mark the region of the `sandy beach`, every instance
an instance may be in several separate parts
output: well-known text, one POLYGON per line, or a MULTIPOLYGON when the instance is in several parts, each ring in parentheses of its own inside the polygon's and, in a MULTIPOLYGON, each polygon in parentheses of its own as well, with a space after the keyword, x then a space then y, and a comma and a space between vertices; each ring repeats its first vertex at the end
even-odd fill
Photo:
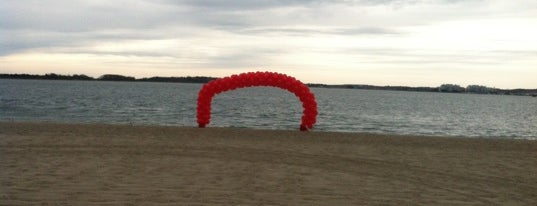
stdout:
POLYGON ((393 136, 366 134, 259 130, 226 128, 207 128, 203 129, 182 127, 112 125, 101 125, 1 122, 0 127, 0 166, 1 193, 0 205, 249 205, 537 205, 537 141, 435 137, 393 136))

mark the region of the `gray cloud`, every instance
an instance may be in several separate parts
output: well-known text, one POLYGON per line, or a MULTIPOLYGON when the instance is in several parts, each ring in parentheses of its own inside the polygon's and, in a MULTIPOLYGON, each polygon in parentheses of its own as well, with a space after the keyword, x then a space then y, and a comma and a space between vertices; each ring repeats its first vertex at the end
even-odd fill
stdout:
POLYGON ((293 36, 301 36, 324 35, 339 35, 348 36, 371 35, 401 35, 402 33, 392 29, 376 27, 340 28, 333 28, 329 27, 323 28, 288 28, 272 27, 268 28, 252 27, 253 28, 235 29, 231 29, 230 31, 235 33, 242 34, 268 35, 293 36))
MULTIPOLYGON (((191 7, 202 8, 208 8, 225 9, 234 10, 255 9, 253 10, 262 9, 284 7, 291 7, 296 6, 301 7, 324 6, 337 4, 348 5, 391 5, 395 4, 400 5, 414 4, 422 2, 424 0, 258 0, 254 1, 250 0, 236 0, 232 1, 212 0, 162 0, 159 2, 170 4, 184 6, 186 5, 191 7)), ((441 0, 438 2, 458 2, 464 0, 441 0)))
POLYGON ((261 67, 271 63, 276 56, 284 55, 287 51, 284 49, 253 48, 244 48, 246 49, 237 50, 233 52, 227 53, 222 54, 214 57, 207 58, 202 61, 195 66, 202 68, 221 68, 225 69, 234 68, 243 68, 248 67, 252 68, 261 67))
POLYGON ((233 10, 256 9, 263 9, 279 7, 284 7, 300 5, 306 5, 317 4, 323 1, 307 0, 256 0, 258 1, 244 0, 226 1, 218 0, 162 0, 158 2, 180 6, 185 6, 199 8, 212 9, 216 9, 220 10, 222 9, 233 10))
POLYGON ((176 12, 143 1, 133 1, 132 5, 127 4, 128 2, 113 4, 112 3, 99 5, 90 4, 91 1, 81 1, 77 0, 69 1, 54 0, 50 1, 28 0, 15 1, 7 0, 0 5, 1 18, 0 23, 0 27, 6 29, 21 29, 44 30, 63 32, 81 32, 108 29, 119 29, 124 28, 135 29, 149 28, 165 24, 172 20, 181 20, 169 18, 176 12))
MULTIPOLYGON (((95 3, 81 0, 5 0, 0 2, 0 56, 39 49, 79 52, 102 54, 148 56, 181 56, 183 53, 144 51, 95 51, 90 48, 93 44, 129 40, 190 39, 205 38, 216 38, 210 32, 230 33, 221 41, 234 40, 244 36, 268 37, 285 36, 338 35, 342 36, 367 38, 371 36, 406 35, 398 26, 432 23, 441 19, 461 18, 460 16, 472 15, 467 10, 449 11, 443 9, 430 11, 414 10, 405 11, 400 17, 392 11, 401 7, 419 4, 428 5, 449 5, 452 10, 454 4, 464 4, 469 1, 453 0, 423 1, 419 0, 264 0, 259 1, 245 0, 230 1, 214 0, 124 0, 95 3), (385 12, 377 15, 378 10, 385 12)), ((238 48, 225 48, 238 51, 213 57, 211 64, 236 64, 247 65, 256 61, 249 61, 256 56, 269 57, 268 48, 256 45, 248 45, 238 48)), ((282 49, 277 52, 287 52, 282 49)))
POLYGON ((142 0, 126 1, 112 1, 105 3, 91 3, 91 1, 75 0, 68 1, 62 0, 51 0, 47 1, 33 0, 5 0, 0 3, 0 28, 15 30, 19 29, 44 30, 63 32, 83 32, 108 29, 150 29, 165 26, 201 26, 242 27, 263 24, 299 24, 316 15, 321 15, 338 11, 319 12, 331 5, 360 5, 381 4, 407 1, 385 0, 362 1, 342 0, 327 1, 319 0, 314 1, 300 0, 268 0, 256 1, 244 0, 234 1, 208 0, 181 0, 177 1, 167 0, 146 1, 142 0), (280 14, 271 10, 279 8, 291 8, 300 7, 306 9, 280 14), (305 16, 301 14, 312 12, 305 16), (295 18, 301 16, 304 18, 295 18))

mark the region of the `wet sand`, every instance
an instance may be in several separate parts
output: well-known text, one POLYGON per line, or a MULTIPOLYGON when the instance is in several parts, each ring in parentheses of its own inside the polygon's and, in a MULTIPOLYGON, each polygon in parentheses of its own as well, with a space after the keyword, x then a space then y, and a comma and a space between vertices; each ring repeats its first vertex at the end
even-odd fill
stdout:
POLYGON ((222 128, 207 128, 113 125, 97 125, 0 122, 0 205, 231 205, 537 205, 537 141, 435 137, 394 136, 366 134, 261 130, 222 128))

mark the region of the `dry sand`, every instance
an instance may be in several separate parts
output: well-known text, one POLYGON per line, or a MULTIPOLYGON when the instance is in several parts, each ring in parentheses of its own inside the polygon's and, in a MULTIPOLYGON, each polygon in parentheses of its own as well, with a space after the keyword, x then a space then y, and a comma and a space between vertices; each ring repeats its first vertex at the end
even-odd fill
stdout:
POLYGON ((77 125, 46 123, 22 123, 2 122, 0 126, 0 166, 1 194, 0 205, 169 205, 416 205, 537 205, 537 141, 432 137, 391 136, 366 134, 258 130, 221 128, 208 128, 204 129, 180 127, 109 125, 77 125))

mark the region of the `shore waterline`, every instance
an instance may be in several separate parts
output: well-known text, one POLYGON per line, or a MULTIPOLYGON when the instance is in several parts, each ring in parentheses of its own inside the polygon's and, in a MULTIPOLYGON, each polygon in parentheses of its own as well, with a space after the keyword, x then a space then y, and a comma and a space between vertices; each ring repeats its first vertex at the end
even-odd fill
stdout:
MULTIPOLYGON (((313 130, 318 131, 363 132, 386 134, 394 134, 504 138, 537 139, 537 99, 532 97, 514 96, 457 94, 367 90, 310 88, 317 98, 319 115, 313 130)), ((154 125, 196 126, 196 100, 201 84, 156 83, 140 82, 47 81, 43 80, 14 80, 0 79, 0 121, 36 121, 154 125)), ((213 98, 211 123, 207 127, 231 127, 293 130, 298 129, 302 112, 301 102, 291 93, 277 88, 256 87, 221 93, 213 98)))

